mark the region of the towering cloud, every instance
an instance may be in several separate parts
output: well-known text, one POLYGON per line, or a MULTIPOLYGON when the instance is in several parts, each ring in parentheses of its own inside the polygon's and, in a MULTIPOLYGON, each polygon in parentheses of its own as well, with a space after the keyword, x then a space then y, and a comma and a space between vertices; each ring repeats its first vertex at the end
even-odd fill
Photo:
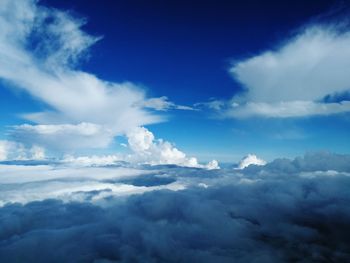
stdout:
POLYGON ((249 154, 241 160, 238 165, 238 169, 243 169, 249 166, 250 165, 265 165, 266 163, 267 162, 257 157, 257 156, 253 154, 249 154))
POLYGON ((154 135, 150 131, 143 127, 137 127, 129 132, 127 136, 130 149, 135 153, 129 156, 128 160, 132 162, 146 163, 154 165, 161 164, 173 164, 181 166, 194 167, 200 168, 215 169, 219 169, 218 161, 214 160, 206 165, 202 165, 198 163, 197 159, 193 157, 188 158, 185 153, 179 150, 175 147, 169 142, 161 139, 155 140, 154 135))

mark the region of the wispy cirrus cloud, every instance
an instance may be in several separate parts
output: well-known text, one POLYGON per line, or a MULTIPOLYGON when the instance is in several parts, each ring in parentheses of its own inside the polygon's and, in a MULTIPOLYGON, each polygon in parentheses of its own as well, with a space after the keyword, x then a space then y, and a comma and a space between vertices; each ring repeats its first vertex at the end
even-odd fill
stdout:
POLYGON ((47 110, 42 112, 22 113, 23 118, 34 123, 15 127, 13 137, 25 143, 29 143, 33 139, 45 147, 52 147, 56 149, 67 149, 107 147, 115 136, 124 134, 129 130, 139 126, 164 121, 164 117, 154 113, 154 110, 162 111, 172 109, 189 109, 171 102, 166 97, 156 98, 147 98, 143 89, 130 82, 117 83, 103 80, 90 73, 79 70, 79 62, 89 55, 89 48, 102 38, 87 34, 81 28, 87 22, 83 19, 73 17, 70 13, 39 5, 37 1, 33 0, 16 1, 4 0, 0 4, 0 78, 8 82, 10 87, 20 88, 46 105, 47 110), (89 133, 93 127, 94 132, 89 133))
POLYGON ((178 105, 173 102, 169 101, 169 99, 165 96, 164 96, 157 98, 153 98, 145 100, 141 106, 145 107, 146 108, 154 109, 160 111, 165 111, 174 109, 179 110, 196 110, 195 108, 188 106, 182 105, 178 105))

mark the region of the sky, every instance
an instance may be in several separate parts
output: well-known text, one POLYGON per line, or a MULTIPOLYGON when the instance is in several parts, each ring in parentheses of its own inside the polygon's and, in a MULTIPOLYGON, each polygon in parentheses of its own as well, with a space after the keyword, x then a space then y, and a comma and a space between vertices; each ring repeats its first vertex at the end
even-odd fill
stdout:
POLYGON ((54 263, 71 262, 116 263, 141 262, 151 263, 214 262, 223 263, 350 262, 350 139, 350 46, 349 1, 308 1, 162 1, 0 0, 0 262, 54 263))
POLYGON ((22 147, 22 152, 40 148, 49 157, 128 154, 133 151, 128 143, 128 134, 142 126, 152 133, 156 141, 160 138, 188 156, 193 156, 200 162, 207 162, 214 159, 224 163, 236 162, 249 153, 255 154, 266 160, 282 157, 294 157, 308 152, 327 151, 349 154, 350 144, 348 133, 350 126, 349 79, 350 36, 347 17, 349 6, 348 1, 289 1, 285 2, 269 1, 262 3, 258 1, 166 1, 66 1, 45 0, 2 3, 2 44, 0 76, 0 138, 4 144, 17 144, 16 148, 22 147))

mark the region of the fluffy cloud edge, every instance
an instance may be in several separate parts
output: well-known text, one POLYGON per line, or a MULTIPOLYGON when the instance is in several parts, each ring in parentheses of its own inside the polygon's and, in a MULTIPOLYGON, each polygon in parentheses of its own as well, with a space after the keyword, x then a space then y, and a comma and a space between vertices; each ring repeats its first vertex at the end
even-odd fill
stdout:
POLYGON ((194 107, 208 109, 215 112, 216 116, 220 118, 234 118, 241 119, 253 117, 282 118, 296 118, 312 116, 323 116, 350 112, 349 89, 350 83, 348 79, 350 64, 350 33, 346 26, 330 24, 326 25, 309 25, 303 28, 293 37, 284 41, 277 48, 269 50, 243 60, 233 61, 228 73, 243 86, 243 90, 235 95, 229 100, 214 99, 203 103, 197 103, 194 107))

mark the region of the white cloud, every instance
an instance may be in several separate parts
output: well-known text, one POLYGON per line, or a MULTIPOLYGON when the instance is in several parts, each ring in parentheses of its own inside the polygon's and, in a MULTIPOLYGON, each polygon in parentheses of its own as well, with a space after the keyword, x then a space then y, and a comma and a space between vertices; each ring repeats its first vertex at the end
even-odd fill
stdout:
POLYGON ((120 161, 124 161, 124 157, 120 155, 107 155, 99 156, 95 155, 91 156, 80 156, 76 157, 67 155, 62 161, 62 162, 68 164, 66 165, 89 166, 106 166, 115 164, 120 161))
POLYGON ((263 160, 257 157, 257 156, 253 154, 249 154, 241 160, 238 165, 238 169, 243 169, 251 165, 255 165, 262 166, 266 164, 266 161, 263 160))
POLYGON ((46 156, 45 155, 45 149, 39 146, 35 145, 30 149, 31 157, 34 160, 44 160, 46 156))
POLYGON ((76 133, 72 131, 74 124, 79 130, 82 123, 98 126, 102 133, 103 141, 97 142, 93 139, 91 145, 95 147, 105 147, 113 136, 120 135, 133 128, 142 125, 158 122, 162 120, 159 116, 152 114, 145 110, 143 105, 147 100, 143 90, 131 83, 115 83, 102 80, 92 74, 75 69, 79 59, 88 53, 88 48, 100 38, 91 36, 82 31, 81 26, 86 22, 73 18, 70 14, 51 8, 47 8, 37 5, 37 1, 31 0, 18 1, 7 0, 0 2, 0 78, 23 90, 48 105, 53 110, 34 113, 24 113, 23 117, 39 125, 17 127, 16 132, 29 132, 29 136, 45 137, 41 143, 49 139, 51 147, 58 132, 64 141, 56 140, 57 148, 64 144, 71 147, 79 147, 79 141, 83 147, 88 146, 85 140, 77 140, 76 133), (56 132, 45 132, 51 130, 56 132))
POLYGON ((0 161, 17 160, 40 160, 45 159, 45 149, 35 144, 30 147, 26 147, 26 146, 20 143, 12 141, 4 140, 0 140, 0 161))
POLYGON ((193 157, 189 158, 186 155, 186 154, 179 150, 170 143, 161 139, 155 140, 154 135, 150 131, 143 127, 138 127, 127 133, 128 143, 130 148, 135 154, 129 155, 128 160, 132 162, 137 162, 149 164, 153 165, 164 164, 173 164, 181 166, 194 167, 212 169, 218 169, 219 167, 217 161, 214 160, 207 165, 202 165, 198 163, 197 159, 193 157))
POLYGON ((236 104, 228 108, 223 114, 224 117, 245 118, 255 116, 263 116, 280 118, 295 117, 300 117, 312 115, 328 115, 340 113, 350 111, 350 101, 346 101, 337 103, 325 103, 310 101, 283 101, 279 102, 268 103, 264 102, 250 102, 242 104, 236 104))
POLYGON ((76 125, 69 124, 45 125, 46 124, 34 125, 24 124, 13 127, 11 134, 13 138, 26 144, 33 144, 44 145, 53 150, 65 151, 77 148, 100 148, 107 147, 112 141, 115 135, 113 131, 105 126, 91 123, 80 123, 76 125))
POLYGON ((157 98, 153 98, 145 100, 142 105, 143 107, 147 108, 156 109, 154 110, 164 111, 172 109, 185 110, 195 110, 194 108, 187 106, 182 105, 178 105, 168 100, 169 99, 165 96, 164 96, 157 98))
POLYGON ((335 26, 314 25, 306 28, 294 37, 282 43, 280 47, 262 53, 241 61, 235 61, 230 70, 231 75, 242 84, 245 90, 239 94, 233 97, 231 101, 210 101, 206 106, 219 112, 221 117, 245 118, 255 116, 275 117, 279 118, 308 116, 313 115, 327 115, 350 111, 350 103, 347 97, 342 98, 341 94, 348 94, 350 87, 349 77, 350 73, 350 32, 335 26), (323 101, 327 95, 338 100, 329 102, 323 101))
POLYGON ((8 156, 8 151, 9 145, 7 141, 2 140, 1 142, 0 140, 0 161, 7 160, 8 156))
MULTIPOLYGON (((137 186, 123 183, 123 180, 140 176, 145 176, 151 172, 145 170, 119 167, 108 168, 106 167, 86 167, 83 165, 76 165, 72 166, 70 161, 68 166, 64 163, 53 165, 39 165, 35 166, 25 165, 0 165, 0 185, 14 185, 0 192, 0 206, 10 203, 25 203, 53 198, 65 201, 84 201, 91 191, 98 193, 92 201, 97 201, 108 196, 123 196, 135 194, 140 194, 149 191, 165 188, 176 190, 173 185, 157 186, 153 187, 137 186)), ((82 161, 82 158, 77 161, 82 161)))
POLYGON ((296 101, 301 100, 310 101, 322 99, 325 95, 348 90, 349 86, 350 46, 350 33, 341 31, 334 27, 318 26, 313 26, 306 29, 295 37, 286 42, 283 46, 273 51, 268 51, 244 61, 240 62, 234 64, 230 71, 248 90, 247 97, 249 101, 258 102, 267 102, 296 101))
POLYGON ((1 141, 0 142, 0 159, 1 161, 5 161, 15 159, 19 160, 28 159, 26 155, 27 155, 27 152, 25 147, 21 144, 16 142, 4 140, 3 140, 1 141))
MULTIPOLYGON (((86 148, 101 147, 105 144, 108 145, 113 136, 109 136, 109 133, 105 136, 100 126, 88 123, 82 123, 78 125, 24 125, 16 126, 13 135, 18 141, 30 141, 32 144, 26 144, 10 141, 0 141, 0 160, 42 160, 46 159, 44 148, 37 145, 47 144, 51 149, 56 149, 65 150, 74 148, 73 142, 83 148, 84 144, 86 148), (57 144, 59 141, 61 145, 57 144)), ((98 166, 115 165, 125 161, 131 165, 145 164, 154 165, 165 165, 167 164, 188 167, 201 168, 209 170, 220 169, 218 162, 213 160, 207 164, 200 164, 195 157, 187 157, 185 153, 177 149, 174 145, 167 141, 160 139, 156 139, 152 132, 143 127, 136 127, 127 133, 128 144, 122 144, 131 150, 132 154, 124 154, 118 153, 107 155, 93 155, 77 156, 70 154, 66 154, 62 159, 59 155, 56 161, 67 165, 87 167, 92 166, 98 166)))
POLYGON ((205 166, 206 169, 211 170, 220 169, 220 167, 218 161, 214 160, 211 161, 206 165, 205 166))
POLYGON ((154 135, 150 131, 143 127, 139 127, 134 129, 127 134, 128 139, 128 143, 131 149, 135 152, 140 152, 142 153, 146 151, 152 146, 154 139, 154 135))

